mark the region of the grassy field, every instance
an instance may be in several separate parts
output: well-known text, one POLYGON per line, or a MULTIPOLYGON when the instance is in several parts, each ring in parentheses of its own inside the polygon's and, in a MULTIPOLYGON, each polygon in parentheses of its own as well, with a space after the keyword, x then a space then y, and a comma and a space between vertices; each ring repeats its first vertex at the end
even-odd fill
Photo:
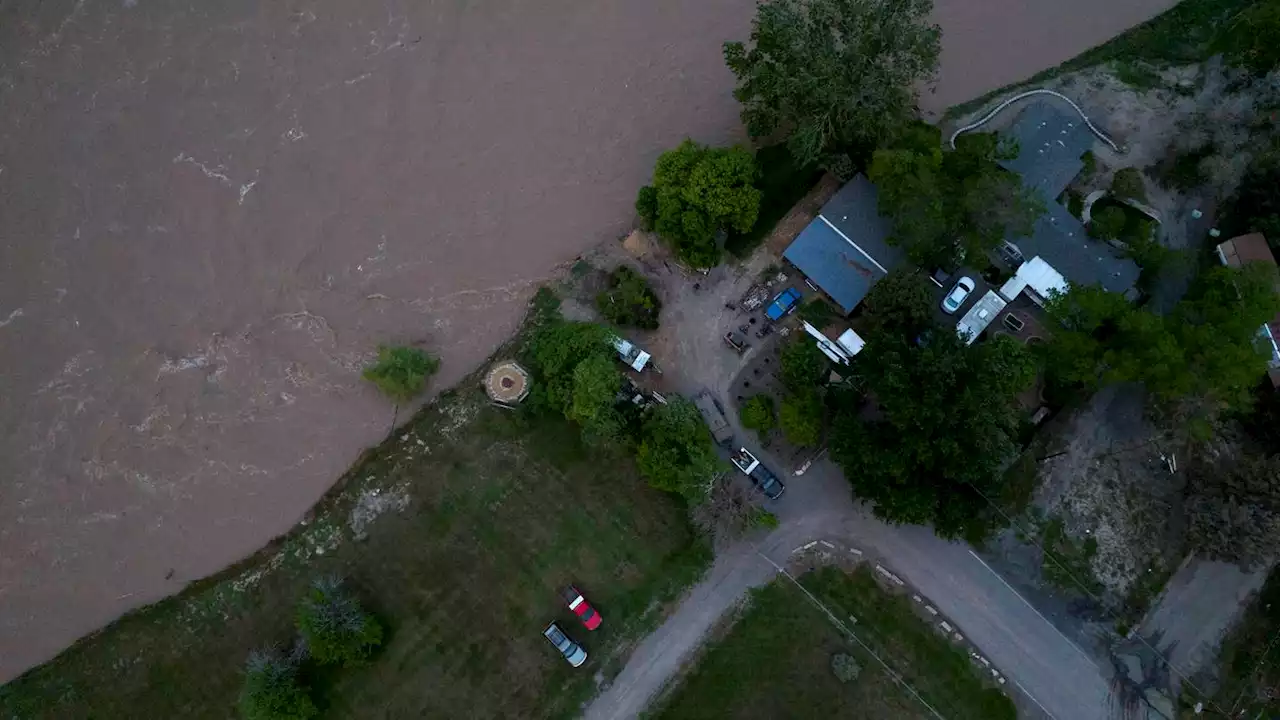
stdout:
POLYGON ((246 562, 177 596, 132 614, 0 690, 0 718, 227 718, 233 716, 246 655, 252 648, 291 643, 293 610, 307 585, 320 575, 341 574, 388 628, 389 640, 370 665, 356 670, 303 672, 326 717, 533 718, 571 716, 595 690, 595 672, 616 673, 630 641, 660 621, 664 605, 705 570, 710 553, 690 532, 682 506, 645 485, 629 459, 595 457, 579 443, 577 429, 560 418, 536 418, 491 407, 480 392, 469 388, 447 395, 378 448, 369 451, 301 527, 246 562), (571 580, 580 586, 605 619, 601 629, 589 634, 564 608, 556 589, 571 580), (574 671, 539 634, 555 618, 592 655, 586 666, 574 671), (380 503, 394 506, 360 533, 351 519, 380 503))
POLYGON ((956 118, 978 109, 997 97, 1011 94, 1015 90, 1031 87, 1062 74, 1106 63, 1114 63, 1122 78, 1142 87, 1151 74, 1148 66, 1156 66, 1203 62, 1215 53, 1214 43, 1220 29, 1242 10, 1262 0, 1182 0, 1170 10, 1134 28, 1055 67, 1041 72, 1026 80, 998 89, 980 97, 949 109, 945 117, 956 118))
MULTIPOLYGON (((931 718, 932 714, 895 682, 869 653, 850 640, 788 580, 781 579, 754 592, 749 603, 730 631, 710 648, 654 715, 661 720, 680 720, 702 718, 931 718), (831 657, 839 652, 855 657, 862 670, 857 679, 845 685, 837 680, 831 669, 831 657)), ((801 583, 847 624, 851 615, 858 620, 850 628, 930 703, 949 719, 1013 720, 1016 712, 1011 701, 997 690, 985 688, 965 652, 947 641, 916 615, 908 599, 883 591, 865 566, 851 574, 835 568, 824 568, 802 576, 801 583)))

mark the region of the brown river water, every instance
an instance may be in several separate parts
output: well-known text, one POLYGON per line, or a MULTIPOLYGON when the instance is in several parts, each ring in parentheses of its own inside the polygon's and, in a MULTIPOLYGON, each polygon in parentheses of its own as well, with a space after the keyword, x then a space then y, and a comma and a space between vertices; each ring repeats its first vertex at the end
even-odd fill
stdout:
MULTIPOLYGON (((532 289, 576 255, 629 229, 633 199, 659 152, 688 136, 713 144, 742 138, 719 43, 745 37, 754 5, 750 0, 321 0, 189 2, 170 0, 0 0, 0 413, 0 683, 49 658, 82 635, 244 557, 293 525, 360 453, 388 433, 393 411, 357 374, 378 342, 422 342, 444 358, 436 388, 456 382, 510 334, 532 289)), ((1166 8, 1169 0, 1050 2, 1046 0, 938 0, 945 47, 939 87, 923 104, 936 110, 1051 66, 1166 8)))

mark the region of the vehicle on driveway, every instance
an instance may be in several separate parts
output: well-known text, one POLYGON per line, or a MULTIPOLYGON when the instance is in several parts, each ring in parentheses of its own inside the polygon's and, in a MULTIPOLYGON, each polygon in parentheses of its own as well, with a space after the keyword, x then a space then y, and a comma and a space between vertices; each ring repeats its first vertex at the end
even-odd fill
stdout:
POLYGON ((785 490, 785 486, 778 477, 770 471, 751 453, 745 448, 741 448, 730 456, 731 462, 750 478, 753 483, 770 499, 778 499, 785 490))
POLYGON ((555 622, 548 625, 543 634, 562 655, 572 667, 579 667, 587 660, 587 653, 581 646, 572 640, 560 629, 555 622))
POLYGON ((568 605, 569 609, 576 614, 588 630, 595 630, 600 626, 602 619, 599 613, 595 611, 576 587, 569 585, 562 590, 562 596, 568 605))
POLYGON ((945 297, 942 302, 942 309, 949 314, 953 314, 959 310, 966 300, 976 287, 975 283, 971 278, 964 276, 959 279, 945 297))
POLYGON ((651 355, 635 344, 622 338, 614 336, 612 340, 612 344, 621 360, 632 369, 638 372, 642 372, 647 368, 661 374, 656 365, 651 362, 651 355))
POLYGON ((795 310, 799 302, 802 298, 802 294, 794 288, 788 288, 776 296, 767 308, 765 312, 766 317, 772 321, 777 321, 786 315, 795 310))
POLYGON ((727 447, 733 438, 733 431, 727 420, 719 403, 709 392, 704 390, 695 399, 695 404, 702 415, 711 432, 713 438, 717 444, 727 447))

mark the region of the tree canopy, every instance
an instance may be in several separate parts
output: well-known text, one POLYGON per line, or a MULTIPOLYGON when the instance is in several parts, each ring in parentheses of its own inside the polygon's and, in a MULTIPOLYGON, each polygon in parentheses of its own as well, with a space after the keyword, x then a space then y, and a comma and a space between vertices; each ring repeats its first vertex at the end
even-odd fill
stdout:
POLYGON ((830 445, 833 459, 842 466, 856 496, 873 504, 876 516, 893 523, 931 524, 943 537, 975 537, 985 535, 990 519, 986 497, 997 497, 1001 466, 1018 451, 1016 442, 1021 416, 1015 404, 1016 395, 1031 383, 1037 368, 1026 348, 1005 336, 968 347, 952 332, 940 330, 919 343, 897 333, 879 332, 868 338, 867 346, 854 360, 853 370, 874 405, 869 411, 856 406, 841 407, 832 426, 830 445))
POLYGON ((932 80, 937 70, 940 47, 940 27, 927 21, 932 9, 932 0, 765 0, 759 4, 750 37, 750 48, 738 41, 724 44, 724 59, 739 81, 733 95, 743 104, 742 119, 752 137, 760 138, 785 136, 792 154, 800 166, 823 160, 829 165, 853 149, 875 147, 916 114, 917 88, 932 80))
POLYGON ((596 302, 597 307, 608 321, 615 324, 631 326, 652 330, 658 327, 662 303, 644 276, 627 266, 620 265, 608 274, 608 288, 597 295, 596 302))
POLYGON ((932 324, 932 294, 927 281, 922 275, 908 270, 896 270, 874 284, 862 303, 864 327, 869 335, 883 333, 896 334, 908 337, 916 337, 932 324))
POLYGON ((591 445, 623 440, 624 420, 616 407, 616 396, 622 385, 623 377, 609 342, 611 335, 608 329, 597 324, 565 321, 554 311, 537 324, 531 333, 525 355, 538 380, 533 387, 530 402, 563 414, 581 426, 584 440, 591 445))
POLYGON ((1223 52, 1228 63, 1244 68, 1257 75, 1264 75, 1280 65, 1280 44, 1275 43, 1275 38, 1280 35, 1280 3, 1271 0, 1253 3, 1233 17, 1231 21, 1219 34, 1215 44, 1217 50, 1223 52))
POLYGON ((761 193, 754 185, 757 173, 754 157, 745 147, 711 148, 686 139, 680 146, 662 154, 656 164, 652 185, 641 188, 636 204, 637 211, 644 223, 670 244, 681 259, 696 268, 712 267, 719 263, 721 254, 719 237, 724 230, 744 234, 751 230, 758 217, 761 193))
POLYGON ((968 133, 957 138, 955 150, 943 150, 938 128, 919 121, 912 122, 894 144, 875 152, 867 175, 877 186, 880 212, 894 221, 890 242, 902 246, 915 263, 924 267, 954 268, 967 257, 975 258, 1000 245, 1008 234, 1029 236, 1037 219, 1044 211, 1043 202, 1016 177, 999 166, 996 161, 1016 155, 1016 149, 1002 146, 994 134, 968 133))
POLYGON ((1112 382, 1141 382, 1163 407, 1182 419, 1205 420, 1225 409, 1247 406, 1251 400, 1250 392, 1266 371, 1268 357, 1258 335, 1260 327, 1280 311, 1275 268, 1261 263, 1251 263, 1241 270, 1216 265, 1200 275, 1187 295, 1168 316, 1158 316, 1100 288, 1073 286, 1069 293, 1052 298, 1046 308, 1061 327, 1055 328, 1052 341, 1043 347, 1046 366, 1053 381, 1090 390, 1112 382))
POLYGON ((641 440, 637 453, 637 464, 649 484, 657 488, 682 495, 691 502, 700 502, 706 498, 714 478, 722 469, 710 432, 695 405, 682 396, 672 396, 667 403, 655 408, 644 421, 641 440))

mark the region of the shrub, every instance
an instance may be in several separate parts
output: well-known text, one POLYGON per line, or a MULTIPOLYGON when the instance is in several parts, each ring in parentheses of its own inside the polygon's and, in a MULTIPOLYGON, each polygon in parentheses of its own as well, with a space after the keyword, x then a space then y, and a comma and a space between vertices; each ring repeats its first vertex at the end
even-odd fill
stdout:
POLYGON ((383 630, 377 620, 363 610, 358 601, 345 590, 338 578, 322 578, 314 583, 300 605, 296 617, 298 631, 307 644, 311 657, 321 664, 335 664, 349 667, 363 664, 372 652, 383 642, 383 630))
POLYGON ((1096 159, 1092 151, 1086 151, 1081 158, 1083 165, 1079 178, 1082 182, 1086 182, 1093 177, 1097 167, 1096 159))
POLYGON ((1136 168, 1129 167, 1118 170, 1114 175, 1110 189, 1112 194, 1119 199, 1132 199, 1145 202, 1146 198, 1145 187, 1141 171, 1136 168))
POLYGON ((1126 212, 1121 208, 1113 205, 1108 205, 1092 214, 1088 229, 1091 236, 1099 239, 1108 240, 1119 239, 1124 232, 1127 222, 1126 212))
POLYGON ((752 511, 751 522, 753 526, 771 529, 777 528, 780 523, 776 515, 769 511, 758 507, 752 511))
POLYGON ((308 720, 318 715, 318 710, 305 687, 298 682, 297 663, 272 652, 256 651, 250 655, 246 665, 245 678, 239 701, 240 714, 247 720, 308 720))
POLYGON ((379 346, 377 363, 364 370, 363 377, 371 381, 385 394, 398 401, 408 400, 425 390, 427 378, 439 369, 439 360, 416 348, 401 346, 392 347, 379 346))
POLYGON ((831 657, 831 668, 833 673, 839 681, 846 684, 855 680, 858 676, 861 669, 859 665, 853 657, 847 654, 837 653, 831 657))
POLYGON ((801 319, 817 328, 821 329, 839 317, 839 313, 833 308, 831 304, 821 297, 817 297, 801 305, 797 313, 801 319))
POLYGON ((740 419, 743 426, 759 433, 766 433, 776 426, 775 405, 772 397, 763 394, 751 397, 742 407, 740 411, 740 419))
POLYGON ((816 389, 811 388, 786 398, 782 403, 779 421, 780 426, 787 440, 795 445, 804 446, 815 446, 821 441, 823 408, 816 389))
POLYGON ((816 386, 822 381, 828 365, 827 357, 805 336, 785 346, 780 355, 780 367, 781 379, 785 386, 794 393, 816 386))
POLYGON ((644 329, 656 329, 659 325, 659 317, 662 305, 659 299, 645 278, 628 266, 619 266, 608 274, 609 288, 598 295, 596 299, 597 307, 607 320, 615 324, 638 327, 644 329))

